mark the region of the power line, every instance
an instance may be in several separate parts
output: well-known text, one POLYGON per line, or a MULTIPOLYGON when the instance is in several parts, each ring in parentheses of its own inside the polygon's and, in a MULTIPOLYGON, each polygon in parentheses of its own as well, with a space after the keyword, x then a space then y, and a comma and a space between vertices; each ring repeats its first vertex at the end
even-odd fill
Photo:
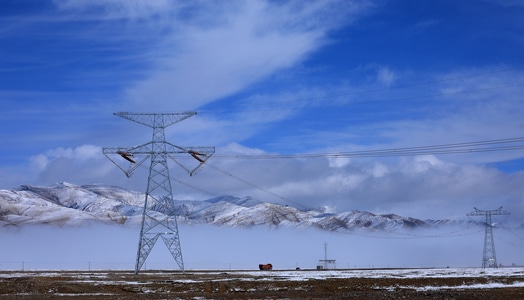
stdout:
MULTIPOLYGON (((242 183, 252 187, 276 198, 279 200, 292 204, 297 208, 302 209, 307 209, 305 206, 298 202, 289 199, 285 197, 260 186, 245 179, 235 175, 229 172, 207 162, 206 161, 205 165, 217 171, 222 173, 228 177, 232 178, 242 183)), ((197 187, 181 180, 172 178, 172 180, 178 183, 212 196, 219 196, 216 194, 199 187, 197 187)), ((252 195, 251 198, 256 199, 252 195)))
POLYGON ((259 190, 281 200, 289 203, 301 208, 305 209, 304 205, 286 198, 269 190, 265 188, 263 188, 255 184, 237 176, 236 176, 229 172, 221 169, 213 165, 209 164, 209 162, 206 162, 206 165, 222 173, 243 183, 259 190))
POLYGON ((215 154, 215 158, 234 159, 293 159, 298 158, 302 159, 309 158, 320 158, 325 157, 330 158, 355 157, 353 158, 385 157, 408 156, 427 155, 431 154, 434 155, 465 154, 474 153, 504 151, 524 150, 524 137, 512 138, 460 143, 445 144, 425 146, 405 147, 357 151, 337 152, 315 153, 293 154, 268 154, 252 155, 230 154, 215 154))
POLYGON ((196 190, 214 197, 217 197, 221 195, 216 194, 204 189, 188 183, 183 181, 179 179, 176 179, 172 177, 172 181, 180 184, 190 188, 196 190))
MULTIPOLYGON (((215 154, 214 158, 233 159, 299 159, 320 158, 325 157, 329 158, 352 157, 358 158, 375 157, 415 156, 417 155, 440 154, 452 154, 475 153, 493 151, 497 151, 520 150, 524 149, 524 145, 501 146, 493 147, 486 147, 492 145, 500 145, 524 142, 524 137, 511 138, 458 143, 453 143, 437 145, 399 148, 393 148, 376 150, 345 152, 325 153, 293 154, 289 154, 237 155, 215 154)), ((223 174, 261 191, 278 199, 303 208, 305 207, 297 202, 293 201, 240 177, 207 162, 206 165, 223 174)), ((201 188, 200 188, 178 180, 177 182, 210 195, 216 195, 201 188)))
POLYGON ((508 228, 502 227, 502 229, 503 229, 510 233, 516 237, 522 240, 524 240, 524 237, 519 235, 513 231, 514 230, 508 228))
MULTIPOLYGON (((250 155, 239 155, 215 154, 214 158, 231 159, 298 159, 321 158, 325 157, 329 158, 350 157, 362 158, 365 157, 384 157, 409 156, 435 154, 449 154, 474 153, 495 151, 524 150, 524 144, 513 145, 516 143, 524 143, 524 137, 517 137, 515 138, 510 138, 457 143, 452 143, 436 145, 394 148, 360 151, 344 152, 322 153, 292 154, 272 154, 250 155)), ((302 207, 300 203, 293 201, 240 177, 207 162, 206 165, 223 174, 285 202, 302 207)), ((203 189, 175 179, 178 183, 213 196, 217 195, 203 189)))
POLYGON ((462 229, 450 232, 438 234, 423 235, 419 234, 417 235, 408 233, 404 234, 401 232, 388 232, 388 235, 372 234, 361 233, 357 231, 352 231, 347 234, 353 235, 371 238, 378 239, 404 240, 424 239, 433 238, 438 238, 459 237, 468 236, 479 233, 482 229, 478 230, 478 229, 472 232, 467 232, 461 233, 464 231, 469 230, 469 228, 465 228, 467 229, 462 229))
POLYGON ((523 248, 524 250, 524 246, 520 245, 517 244, 512 242, 513 241, 508 241, 497 236, 496 239, 506 243, 507 244, 511 245, 518 248, 523 248))
POLYGON ((261 187, 244 179, 234 175, 232 173, 228 172, 208 163, 206 163, 206 165, 224 174, 225 175, 235 179, 245 184, 265 192, 281 200, 284 200, 284 197, 281 196, 261 187))

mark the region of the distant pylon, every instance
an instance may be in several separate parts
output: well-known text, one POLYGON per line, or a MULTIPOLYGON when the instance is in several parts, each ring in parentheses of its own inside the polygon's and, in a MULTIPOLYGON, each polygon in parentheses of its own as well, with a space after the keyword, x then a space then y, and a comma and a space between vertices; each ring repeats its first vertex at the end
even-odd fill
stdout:
POLYGON ((509 215, 510 213, 502 210, 502 206, 495 210, 480 210, 474 207, 474 211, 467 214, 467 216, 485 216, 485 236, 484 243, 482 264, 482 268, 497 268, 498 266, 496 256, 495 245, 493 236, 493 232, 492 215, 509 215))
POLYGON ((149 158, 151 159, 143 212, 135 270, 135 275, 139 272, 159 237, 162 239, 181 270, 184 271, 184 266, 174 205, 173 196, 167 161, 168 156, 192 175, 215 151, 214 147, 182 147, 166 142, 165 137, 165 128, 175 123, 179 122, 196 114, 195 112, 157 114, 120 112, 115 115, 153 128, 153 137, 151 142, 133 147, 104 148, 103 153, 129 177, 144 162, 149 158), (172 156, 181 153, 189 154, 198 161, 198 165, 191 170, 185 167, 172 156), (126 168, 121 167, 116 158, 110 156, 122 157, 129 166, 126 168))

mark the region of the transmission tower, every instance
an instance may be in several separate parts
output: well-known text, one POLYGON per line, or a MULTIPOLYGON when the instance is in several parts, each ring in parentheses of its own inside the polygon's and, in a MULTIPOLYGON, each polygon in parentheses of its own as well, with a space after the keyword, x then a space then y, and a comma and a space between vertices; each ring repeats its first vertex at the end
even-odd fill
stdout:
POLYGON ((184 267, 174 204, 170 177, 167 162, 168 157, 186 170, 191 175, 204 164, 215 151, 214 147, 181 147, 165 141, 165 128, 176 123, 195 115, 197 112, 171 113, 160 114, 119 112, 115 115, 152 128, 153 132, 152 141, 144 144, 132 147, 103 148, 103 153, 118 167, 124 172, 127 177, 131 177, 134 171, 149 158, 151 160, 143 210, 141 226, 135 270, 135 275, 139 272, 159 237, 162 239, 181 270, 184 271, 184 267), (197 161, 197 165, 193 169, 188 168, 175 159, 175 154, 189 154, 197 161), (128 164, 127 168, 123 167, 121 163, 128 164))
POLYGON ((474 206, 474 211, 467 214, 467 216, 485 216, 485 236, 484 243, 482 264, 482 268, 497 268, 498 266, 496 258, 495 245, 493 235, 493 229, 494 225, 492 222, 492 215, 509 215, 510 213, 502 210, 502 206, 495 210, 480 210, 474 206))

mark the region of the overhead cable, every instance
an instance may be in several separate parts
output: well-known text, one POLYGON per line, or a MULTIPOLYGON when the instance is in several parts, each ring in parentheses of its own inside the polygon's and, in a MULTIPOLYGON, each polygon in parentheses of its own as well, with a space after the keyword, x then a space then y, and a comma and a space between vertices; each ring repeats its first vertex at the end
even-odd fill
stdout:
POLYGON ((461 143, 444 144, 427 146, 406 147, 356 151, 333 152, 317 153, 291 154, 260 154, 256 155, 238 154, 215 154, 215 158, 234 159, 283 159, 306 158, 319 158, 323 157, 332 158, 353 157, 357 158, 376 157, 415 156, 422 155, 437 155, 462 154, 488 152, 503 151, 524 150, 524 136, 517 138, 512 138, 461 143))

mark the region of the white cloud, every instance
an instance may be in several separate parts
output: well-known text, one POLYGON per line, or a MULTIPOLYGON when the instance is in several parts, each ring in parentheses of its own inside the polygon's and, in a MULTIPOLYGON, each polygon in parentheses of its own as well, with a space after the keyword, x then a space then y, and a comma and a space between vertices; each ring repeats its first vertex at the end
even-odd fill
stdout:
MULTIPOLYGON (((54 0, 54 2, 60 10, 75 13, 80 13, 84 16, 96 19, 104 19, 106 20, 123 18, 133 20, 149 19, 169 15, 177 11, 182 6, 179 1, 159 0, 152 1, 142 0, 131 1, 121 0, 54 0)), ((82 16, 78 14, 76 16, 82 16)))
POLYGON ((332 158, 328 158, 329 164, 329 166, 335 168, 339 168, 344 166, 350 163, 350 159, 346 157, 336 157, 332 158))
POLYGON ((373 177, 377 177, 378 178, 382 177, 388 174, 389 172, 389 170, 388 166, 384 164, 379 162, 375 162, 369 172, 373 177))
POLYGON ((35 169, 40 171, 45 169, 49 163, 49 159, 47 155, 43 154, 39 154, 32 156, 30 159, 32 167, 35 169))
POLYGON ((220 10, 213 16, 205 15, 213 19, 204 23, 198 22, 176 26, 161 44, 163 56, 153 60, 157 68, 150 71, 147 77, 128 90, 128 96, 136 107, 178 110, 194 108, 240 91, 278 71, 295 66, 303 61, 308 54, 325 44, 327 31, 348 21, 340 16, 348 16, 360 10, 337 1, 321 1, 304 4, 293 2, 277 5, 273 3, 260 1, 236 2, 232 9, 228 4, 226 9, 220 10), (211 22, 213 27, 206 26, 211 22))
POLYGON ((397 78, 397 74, 393 71, 387 67, 383 67, 378 69, 377 75, 377 79, 379 82, 387 87, 389 87, 395 82, 397 78))
POLYGON ((410 169, 409 170, 408 173, 419 173, 427 171, 433 168, 439 169, 443 169, 443 167, 445 167, 444 163, 433 155, 423 155, 419 156, 415 156, 407 165, 406 168, 410 169))
MULTIPOLYGON (((512 220, 524 217, 520 212, 524 211, 524 199, 521 189, 524 173, 507 174, 482 165, 452 163, 444 157, 420 156, 398 159, 353 159, 334 168, 327 158, 263 160, 223 158, 217 155, 209 160, 210 165, 206 166, 196 175, 191 177, 175 164, 170 161, 170 169, 175 199, 207 199, 218 195, 252 196, 263 201, 294 205, 301 208, 329 206, 336 207, 339 211, 355 209, 379 213, 392 213, 419 218, 463 218, 474 206, 483 209, 493 209, 502 205, 513 213, 512 220)), ((100 148, 90 145, 86 145, 75 148, 60 148, 35 156, 33 160, 35 168, 31 168, 23 184, 49 185, 64 181, 80 184, 95 183, 111 184, 137 191, 144 191, 147 178, 148 161, 130 180, 102 154, 100 148)), ((230 144, 223 153, 231 153, 261 155, 264 151, 238 144, 230 144)))
POLYGON ((31 162, 37 169, 41 170, 46 168, 50 162, 59 159, 70 159, 74 161, 86 161, 98 158, 101 152, 101 148, 93 145, 84 145, 74 148, 64 148, 60 147, 55 149, 51 149, 44 154, 38 154, 30 158, 31 162))
POLYGON ((219 152, 224 153, 230 153, 244 155, 263 155, 264 151, 260 149, 253 148, 249 148, 237 143, 233 142, 218 150, 219 152))
MULTIPOLYGON (((62 18, 70 16, 72 20, 94 20, 107 27, 107 32, 114 33, 97 37, 102 39, 122 41, 121 49, 127 47, 129 41, 136 41, 136 32, 140 32, 149 50, 132 58, 142 60, 150 68, 140 71, 141 75, 127 91, 127 107, 132 110, 177 111, 195 108, 242 90, 254 83, 277 72, 304 62, 308 55, 328 42, 327 34, 331 30, 350 23, 359 16, 366 13, 373 7, 369 1, 299 1, 275 2, 258 0, 252 1, 191 2, 179 1, 110 1, 106 0, 84 1, 56 0, 56 4, 63 12, 62 18), (116 35, 115 27, 120 29, 116 35)), ((137 45, 129 46, 135 49, 137 45)))
POLYGON ((73 148, 58 148, 49 150, 44 153, 35 155, 30 158, 29 170, 25 175, 24 185, 30 183, 40 185, 50 185, 59 182, 70 182, 80 184, 103 182, 109 184, 116 183, 125 185, 125 182, 121 180, 115 180, 115 177, 120 178, 118 175, 122 175, 112 163, 103 156, 101 147, 90 145, 84 145, 73 148))

